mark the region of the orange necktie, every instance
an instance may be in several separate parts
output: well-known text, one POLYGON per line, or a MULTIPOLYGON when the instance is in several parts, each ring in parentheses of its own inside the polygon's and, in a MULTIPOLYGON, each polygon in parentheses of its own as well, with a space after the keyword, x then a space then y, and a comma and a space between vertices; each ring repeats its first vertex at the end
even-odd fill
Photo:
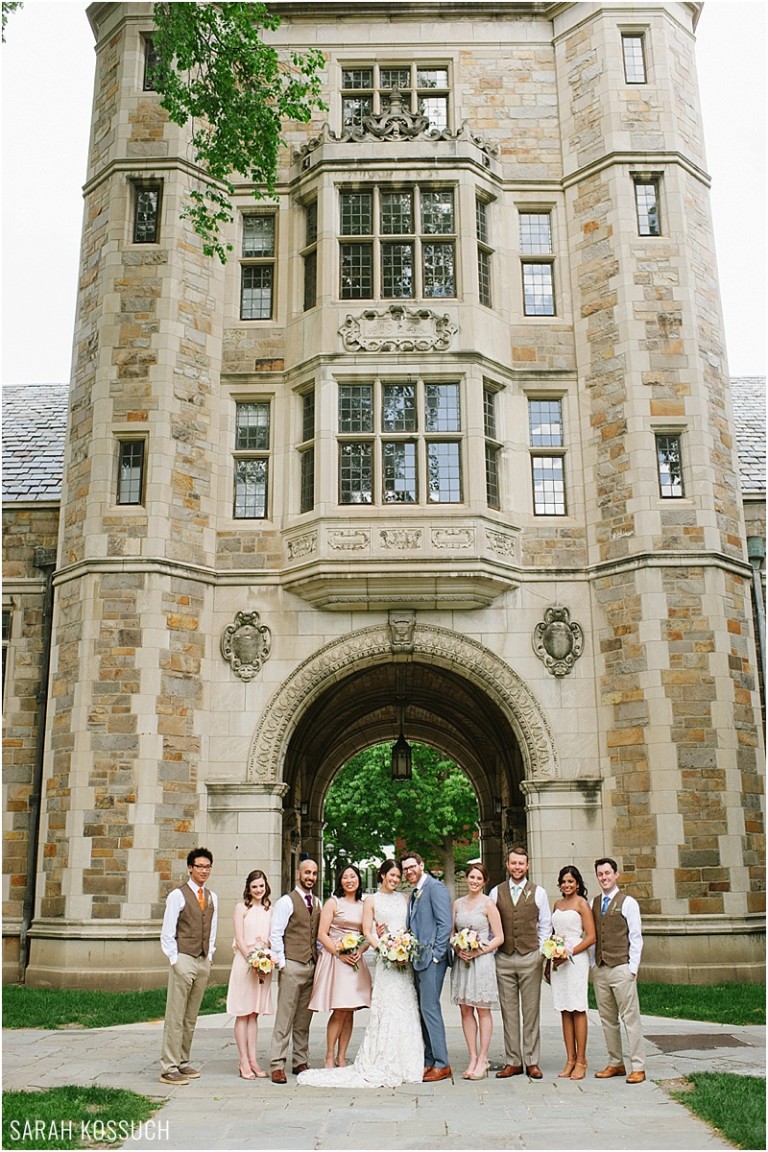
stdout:
POLYGON ((205 910, 206 901, 204 888, 200 887, 198 890, 198 900, 201 910, 205 910))

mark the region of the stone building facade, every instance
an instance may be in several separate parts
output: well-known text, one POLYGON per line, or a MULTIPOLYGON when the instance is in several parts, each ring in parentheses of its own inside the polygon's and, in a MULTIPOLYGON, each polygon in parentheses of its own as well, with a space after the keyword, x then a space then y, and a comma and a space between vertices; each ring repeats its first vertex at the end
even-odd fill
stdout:
MULTIPOLYGON (((322 50, 327 113, 308 126, 287 125, 276 199, 257 201, 238 184, 228 265, 206 258, 181 209, 198 178, 185 131, 169 123, 151 86, 151 4, 95 3, 88 10, 96 41, 96 77, 58 542, 52 589, 51 647, 33 893, 24 866, 31 759, 22 714, 32 706, 15 698, 6 728, 19 762, 5 836, 21 855, 6 856, 6 962, 13 971, 19 941, 29 983, 149 985, 165 978, 157 939, 165 896, 192 845, 210 846, 225 917, 252 866, 264 867, 275 889, 288 884, 301 852, 321 857, 324 798, 336 772, 353 753, 399 735, 435 746, 463 766, 477 793, 482 854, 496 877, 509 842, 528 841, 536 879, 552 888, 560 864, 614 854, 645 915, 647 979, 760 979, 764 962, 763 761, 751 594, 693 53, 700 4, 633 5, 445 2, 359 3, 276 1, 278 46, 322 50)), ((40 580, 30 537, 18 543, 19 579, 40 580)))

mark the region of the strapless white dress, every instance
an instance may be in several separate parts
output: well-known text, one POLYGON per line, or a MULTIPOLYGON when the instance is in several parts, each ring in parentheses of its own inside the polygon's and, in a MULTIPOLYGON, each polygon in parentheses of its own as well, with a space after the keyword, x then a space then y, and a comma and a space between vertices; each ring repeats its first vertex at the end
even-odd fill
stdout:
MULTIPOLYGON (((586 1012, 588 1007, 587 989, 589 972, 588 949, 556 968, 552 968, 551 985, 554 1008, 559 1011, 586 1012)), ((563 937, 567 946, 572 949, 582 940, 583 928, 580 914, 574 910, 554 910, 552 917, 554 933, 563 937)))

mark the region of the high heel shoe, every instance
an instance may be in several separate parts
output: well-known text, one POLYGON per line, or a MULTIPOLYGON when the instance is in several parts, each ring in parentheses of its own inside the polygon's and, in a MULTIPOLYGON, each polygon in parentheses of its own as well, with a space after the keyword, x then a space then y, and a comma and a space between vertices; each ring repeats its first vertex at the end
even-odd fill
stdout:
POLYGON ((577 1061, 568 1059, 564 1068, 562 1072, 558 1073, 558 1078, 570 1078, 575 1066, 577 1061))
POLYGON ((488 1076, 488 1065, 483 1070, 471 1073, 465 1078, 470 1079, 468 1080, 478 1081, 482 1080, 488 1076))
POLYGON ((262 1070, 258 1065, 256 1066, 251 1065, 251 1069, 254 1074, 256 1078, 268 1078, 268 1073, 262 1070))
POLYGON ((570 1078, 572 1080, 580 1080, 584 1079, 586 1070, 588 1066, 587 1062, 581 1062, 575 1061, 575 1070, 571 1073, 570 1078))
POLYGON ((243 1069, 238 1068, 239 1077, 245 1080, 254 1080, 258 1077, 253 1073, 250 1075, 245 1075, 242 1070, 243 1069))

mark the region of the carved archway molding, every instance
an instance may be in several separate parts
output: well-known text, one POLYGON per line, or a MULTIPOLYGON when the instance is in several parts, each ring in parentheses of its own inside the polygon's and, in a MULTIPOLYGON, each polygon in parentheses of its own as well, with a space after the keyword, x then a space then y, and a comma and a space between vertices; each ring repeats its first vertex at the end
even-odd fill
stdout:
MULTIPOLYGON (((329 643, 301 663, 287 678, 269 701, 252 741, 247 770, 247 782, 279 782, 288 743, 302 714, 325 691, 345 675, 392 658, 392 633, 385 623, 357 631, 329 643)), ((539 705, 525 684, 509 665, 480 643, 443 628, 416 623, 413 635, 413 658, 459 672, 494 700, 508 720, 519 742, 528 779, 552 779, 559 777, 559 766, 553 734, 539 705)))

